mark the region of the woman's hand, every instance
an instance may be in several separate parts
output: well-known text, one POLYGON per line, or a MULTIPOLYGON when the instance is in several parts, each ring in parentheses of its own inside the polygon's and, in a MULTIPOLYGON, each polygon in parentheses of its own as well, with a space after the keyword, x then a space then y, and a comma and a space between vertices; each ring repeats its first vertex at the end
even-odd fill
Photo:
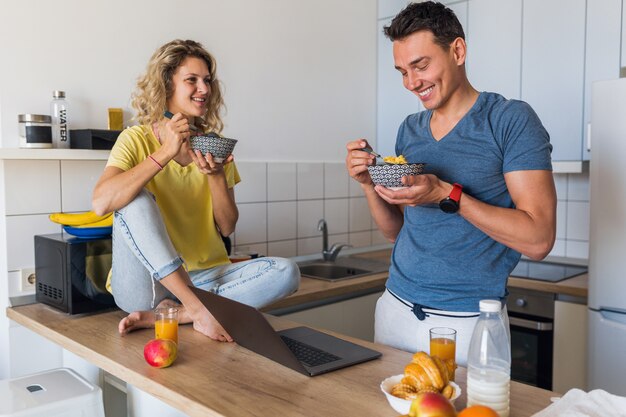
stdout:
POLYGON ((222 174, 224 165, 234 160, 234 158, 232 154, 227 158, 220 163, 216 162, 213 157, 212 154, 208 153, 203 156, 199 150, 194 150, 190 149, 189 154, 199 169, 203 174, 212 176, 213 175, 222 174))
POLYGON ((188 119, 180 113, 176 113, 171 119, 164 119, 156 126, 157 132, 157 137, 161 143, 163 152, 165 152, 170 159, 174 158, 179 153, 182 146, 190 138, 190 131, 188 119))
POLYGON ((373 184, 370 176, 367 167, 375 164, 375 156, 367 152, 360 150, 368 146, 369 146, 367 141, 363 139, 360 139, 350 142, 346 146, 347 150, 346 165, 349 175, 358 182, 365 185, 369 185, 373 184))

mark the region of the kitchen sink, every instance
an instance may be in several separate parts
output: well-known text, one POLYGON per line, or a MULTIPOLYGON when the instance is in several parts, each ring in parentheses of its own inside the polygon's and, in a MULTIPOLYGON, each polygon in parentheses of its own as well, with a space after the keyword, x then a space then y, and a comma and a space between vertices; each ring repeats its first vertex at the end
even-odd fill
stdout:
POLYGON ((361 258, 347 256, 337 258, 336 261, 328 261, 318 260, 302 262, 298 263, 301 274, 304 277, 330 281, 335 281, 360 277, 388 271, 388 263, 361 258))

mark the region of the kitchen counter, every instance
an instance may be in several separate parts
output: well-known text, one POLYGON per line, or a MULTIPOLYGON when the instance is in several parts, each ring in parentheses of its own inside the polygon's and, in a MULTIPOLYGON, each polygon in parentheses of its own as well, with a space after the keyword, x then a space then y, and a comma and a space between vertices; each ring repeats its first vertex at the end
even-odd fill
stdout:
MULTIPOLYGON (((118 310, 70 316, 43 304, 33 304, 7 309, 7 316, 11 319, 119 378, 152 395, 191 416, 264 416, 277 415, 300 416, 365 416, 398 417, 379 390, 379 383, 386 377, 400 373, 412 355, 389 347, 343 337, 384 353, 382 358, 312 378, 304 376, 232 343, 215 342, 193 330, 190 325, 181 326, 179 334, 181 342, 179 356, 173 366, 163 369, 152 368, 145 363, 142 353, 144 344, 153 337, 153 329, 138 330, 122 338, 117 331, 117 324, 125 314, 118 310)), ((518 383, 511 382, 511 417, 527 417, 549 405, 553 392, 518 383)), ((465 388, 466 370, 458 369, 457 380, 463 391, 455 406, 460 409, 466 403, 465 388)), ((280 318, 267 316, 271 323, 278 329, 292 327, 294 323, 280 318)))
MULTIPOLYGON (((384 272, 363 277, 332 282, 302 277, 299 290, 292 295, 264 309, 264 311, 278 311, 284 309, 304 307, 308 304, 319 303, 326 300, 340 299, 384 290, 388 274, 384 272)), ((585 273, 556 283, 515 277, 509 277, 508 286, 512 288, 519 288, 552 293, 559 295, 573 296, 586 298, 588 293, 588 274, 585 273)), ((389 262, 391 249, 384 249, 350 256, 389 262)))

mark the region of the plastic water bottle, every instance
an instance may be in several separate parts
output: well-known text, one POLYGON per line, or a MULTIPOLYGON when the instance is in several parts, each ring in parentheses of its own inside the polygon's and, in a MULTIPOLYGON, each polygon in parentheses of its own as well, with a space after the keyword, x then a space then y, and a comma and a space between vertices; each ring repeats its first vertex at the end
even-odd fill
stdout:
POLYGON ((471 340, 468 355, 467 405, 482 405, 490 407, 496 411, 500 417, 509 417, 511 354, 510 341, 501 312, 501 302, 494 300, 481 300, 479 304, 480 310, 480 316, 476 324, 471 340))
POLYGON ((51 103, 52 131, 52 139, 53 147, 58 148, 63 148, 67 149, 70 148, 69 128, 68 119, 68 106, 65 97, 65 92, 56 90, 53 93, 53 99, 51 103))

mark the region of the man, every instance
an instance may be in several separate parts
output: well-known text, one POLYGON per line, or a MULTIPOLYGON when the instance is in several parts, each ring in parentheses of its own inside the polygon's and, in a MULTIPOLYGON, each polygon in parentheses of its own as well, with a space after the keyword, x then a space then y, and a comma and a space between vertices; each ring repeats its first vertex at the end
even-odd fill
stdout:
POLYGON ((433 327, 450 327, 457 331, 457 362, 465 366, 472 331, 478 316, 478 304, 481 299, 505 300, 507 278, 522 254, 534 259, 543 259, 554 245, 556 222, 556 196, 551 167, 549 136, 534 111, 524 102, 506 99, 495 93, 479 92, 472 87, 465 73, 466 45, 462 27, 452 11, 437 2, 411 3, 383 30, 392 41, 395 68, 401 73, 404 86, 420 99, 426 110, 406 117, 397 134, 396 153, 404 155, 409 162, 426 162, 425 175, 403 177, 405 188, 395 191, 373 184, 366 167, 375 163, 374 157, 360 149, 369 146, 364 138, 348 143, 346 163, 350 176, 361 184, 372 215, 384 236, 394 243, 387 289, 376 305, 375 341, 409 351, 428 350, 429 329, 433 327))

